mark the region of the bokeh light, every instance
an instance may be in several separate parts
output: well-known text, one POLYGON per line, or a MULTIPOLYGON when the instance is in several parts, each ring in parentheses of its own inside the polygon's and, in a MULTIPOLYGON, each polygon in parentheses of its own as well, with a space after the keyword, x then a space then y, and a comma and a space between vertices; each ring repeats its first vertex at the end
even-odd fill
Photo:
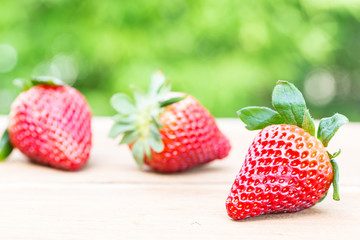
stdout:
POLYGON ((62 54, 58 54, 53 58, 51 62, 46 62, 38 64, 34 69, 32 73, 33 76, 53 76, 62 80, 68 84, 69 85, 73 85, 75 82, 77 78, 78 74, 78 65, 76 61, 73 57, 62 54))
POLYGON ((310 103, 319 106, 323 106, 327 104, 332 101, 336 93, 336 83, 334 78, 328 71, 322 70, 318 70, 310 75, 305 81, 305 94, 310 103))
POLYGON ((11 71, 16 66, 17 62, 17 53, 16 49, 12 46, 8 44, 0 44, 0 73, 6 73, 11 71))

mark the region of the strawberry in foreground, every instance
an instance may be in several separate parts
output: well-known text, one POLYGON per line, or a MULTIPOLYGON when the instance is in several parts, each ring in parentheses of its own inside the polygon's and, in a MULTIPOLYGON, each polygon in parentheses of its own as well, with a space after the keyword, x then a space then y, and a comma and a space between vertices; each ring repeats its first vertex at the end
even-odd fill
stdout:
POLYGON ((231 148, 228 140, 220 131, 217 126, 214 118, 194 97, 181 93, 170 92, 170 84, 161 72, 158 72, 153 75, 149 90, 147 94, 137 91, 134 94, 134 102, 127 95, 120 93, 114 95, 111 100, 111 104, 118 113, 114 117, 115 123, 110 132, 109 136, 115 138, 120 134, 124 134, 121 143, 130 145, 134 159, 141 168, 144 163, 154 170, 160 172, 177 172, 186 170, 200 164, 204 164, 216 159, 221 159, 227 156, 231 148))
POLYGON ((0 161, 5 159, 11 152, 13 147, 17 148, 32 161, 38 163, 65 170, 77 170, 83 167, 89 157, 91 146, 91 113, 87 102, 81 93, 57 79, 49 77, 37 77, 28 81, 20 79, 17 83, 25 90, 16 98, 11 107, 9 126, 3 135, 0 145, 0 161))
POLYGON ((338 186, 338 166, 334 159, 341 151, 331 155, 325 148, 338 129, 348 121, 346 117, 340 114, 336 114, 331 117, 321 119, 316 138, 315 134, 315 126, 307 108, 303 97, 299 90, 291 83, 284 81, 278 81, 272 96, 273 105, 276 111, 265 107, 247 107, 238 111, 239 116, 249 130, 257 130, 262 129, 255 138, 249 149, 242 167, 236 178, 226 202, 227 213, 233 219, 238 220, 265 214, 299 211, 311 207, 324 198, 331 184, 334 189, 333 198, 339 201, 338 186))

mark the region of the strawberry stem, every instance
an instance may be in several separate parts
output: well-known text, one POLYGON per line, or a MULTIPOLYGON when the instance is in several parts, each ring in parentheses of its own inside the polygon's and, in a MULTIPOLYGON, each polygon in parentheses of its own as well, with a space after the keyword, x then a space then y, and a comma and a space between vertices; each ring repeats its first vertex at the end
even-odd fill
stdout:
POLYGON ((3 161, 9 156, 13 149, 13 146, 10 141, 10 136, 8 130, 9 129, 6 129, 2 136, 0 140, 0 161, 3 161))

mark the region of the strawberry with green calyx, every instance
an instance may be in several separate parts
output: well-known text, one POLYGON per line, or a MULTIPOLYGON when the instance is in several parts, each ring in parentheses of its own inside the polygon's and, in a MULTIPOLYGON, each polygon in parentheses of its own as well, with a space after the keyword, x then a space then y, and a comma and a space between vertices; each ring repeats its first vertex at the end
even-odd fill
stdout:
POLYGON ((118 113, 114 118, 115 122, 110 132, 109 136, 114 138, 123 133, 121 144, 129 144, 134 158, 139 166, 142 167, 144 163, 154 170, 161 172, 177 172, 186 170, 195 166, 209 162, 216 159, 221 159, 227 156, 230 149, 230 144, 226 137, 219 130, 213 117, 194 97, 182 93, 170 92, 170 84, 161 72, 157 72, 152 77, 150 86, 148 92, 144 93, 138 90, 134 91, 134 101, 126 95, 121 93, 115 94, 111 99, 111 104, 118 113))
POLYGON ((299 211, 311 207, 324 198, 332 183, 334 190, 333 196, 334 200, 339 200, 338 186, 339 172, 335 158, 341 153, 329 154, 325 148, 338 129, 348 121, 346 117, 337 113, 331 117, 321 119, 316 137, 315 136, 315 124, 310 115, 301 92, 291 83, 284 81, 278 81, 273 91, 272 102, 275 110, 264 107, 247 107, 238 111, 239 116, 249 130, 261 130, 256 136, 249 149, 242 167, 233 184, 226 202, 226 208, 229 216, 236 220, 266 214, 299 211))
POLYGON ((16 79, 14 83, 22 88, 23 92, 18 96, 12 104, 10 114, 9 127, 4 133, 0 143, 0 160, 5 160, 11 152, 14 147, 17 148, 32 161, 38 163, 51 166, 55 168, 66 170, 77 170, 83 167, 89 157, 91 146, 91 111, 84 97, 75 89, 67 85, 58 79, 51 77, 35 77, 29 80, 16 79))

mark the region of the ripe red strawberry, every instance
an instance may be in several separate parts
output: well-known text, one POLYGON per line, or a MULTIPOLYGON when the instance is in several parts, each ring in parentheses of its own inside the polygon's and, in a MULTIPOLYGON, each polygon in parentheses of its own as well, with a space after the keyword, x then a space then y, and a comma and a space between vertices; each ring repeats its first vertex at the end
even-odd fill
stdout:
MULTIPOLYGON (((91 114, 90 109, 84 97, 76 89, 65 85, 57 79, 53 79, 46 77, 42 77, 31 80, 32 86, 18 96, 11 106, 8 134, 11 144, 7 143, 8 147, 16 147, 32 161, 38 163, 51 166, 59 169, 70 170, 77 170, 84 166, 88 159, 91 147, 91 114)), ((7 156, 12 151, 7 151, 7 156)))
POLYGON ((311 207, 324 198, 332 182, 334 189, 333 199, 339 200, 338 187, 338 172, 337 165, 334 159, 340 152, 332 155, 326 151, 328 143, 340 126, 348 121, 346 117, 340 114, 336 114, 329 118, 325 118, 320 121, 317 138, 315 138, 315 126, 309 113, 302 95, 293 84, 283 81, 279 81, 273 92, 273 105, 277 111, 263 107, 250 107, 241 109, 238 113, 241 119, 249 130, 263 129, 256 136, 247 153, 244 164, 236 178, 226 202, 227 214, 232 218, 238 220, 265 214, 299 211, 311 207))
POLYGON ((114 117, 115 123, 110 133, 109 137, 115 137, 122 133, 124 133, 121 143, 128 143, 135 159, 141 168, 144 162, 153 170, 161 172, 174 172, 183 171, 200 164, 204 164, 217 159, 221 159, 227 156, 230 150, 230 144, 228 140, 219 130, 213 117, 194 97, 180 93, 170 93, 170 88, 169 83, 159 71, 153 77, 148 94, 137 92, 134 93, 135 105, 130 98, 123 94, 116 94, 112 97, 111 102, 113 107, 120 113, 114 117))

